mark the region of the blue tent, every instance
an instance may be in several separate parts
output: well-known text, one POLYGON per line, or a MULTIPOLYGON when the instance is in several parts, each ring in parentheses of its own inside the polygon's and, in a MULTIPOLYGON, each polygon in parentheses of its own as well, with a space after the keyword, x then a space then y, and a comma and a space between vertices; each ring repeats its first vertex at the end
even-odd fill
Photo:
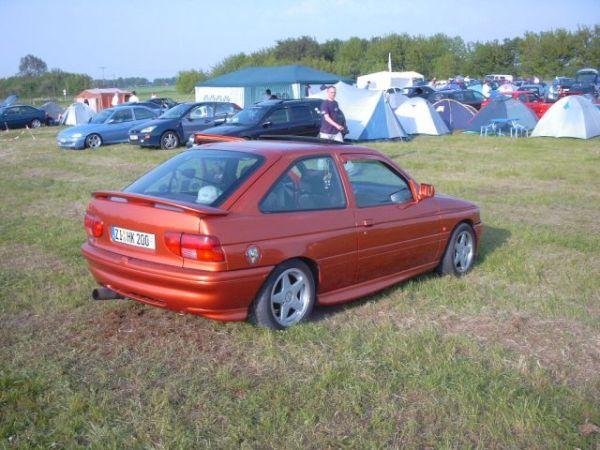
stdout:
POLYGON ((466 129, 469 123, 475 115, 475 112, 467 106, 453 99, 443 99, 433 104, 433 108, 441 117, 450 131, 457 129, 466 129))
POLYGON ((500 96, 495 98, 486 106, 479 111, 473 118, 465 130, 479 133, 482 126, 486 126, 494 119, 512 119, 517 120, 519 124, 529 130, 533 130, 537 123, 537 118, 533 112, 524 104, 516 99, 500 96))

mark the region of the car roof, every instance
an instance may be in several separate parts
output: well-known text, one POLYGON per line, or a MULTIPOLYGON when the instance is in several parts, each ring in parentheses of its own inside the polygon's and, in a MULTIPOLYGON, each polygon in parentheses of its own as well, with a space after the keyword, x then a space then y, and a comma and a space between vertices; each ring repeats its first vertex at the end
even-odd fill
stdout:
POLYGON ((300 104, 308 102, 322 102, 324 99, 310 98, 304 99, 279 99, 265 100, 257 103, 251 106, 273 106, 282 104, 286 105, 291 104, 300 104))
POLYGON ((198 151, 209 150, 207 149, 245 152, 265 156, 280 156, 284 154, 301 156, 309 154, 363 154, 380 155, 380 152, 366 147, 351 145, 341 145, 337 143, 328 144, 328 143, 297 142, 282 140, 262 140, 254 140, 214 143, 202 145, 198 151))

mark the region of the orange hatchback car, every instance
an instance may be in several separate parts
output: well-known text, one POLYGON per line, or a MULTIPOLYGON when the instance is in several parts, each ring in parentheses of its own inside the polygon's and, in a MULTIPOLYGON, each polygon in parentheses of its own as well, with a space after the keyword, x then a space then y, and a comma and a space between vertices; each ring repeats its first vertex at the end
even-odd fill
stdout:
POLYGON ((363 146, 283 141, 218 142, 188 150, 166 161, 123 190, 94 192, 85 217, 87 241, 81 248, 93 276, 101 286, 92 293, 95 299, 128 298, 159 307, 221 320, 244 320, 248 318, 259 326, 283 329, 308 319, 315 304, 334 305, 361 297, 422 273, 436 269, 443 274, 463 275, 472 268, 483 228, 478 207, 467 201, 436 194, 432 185, 420 184, 383 154, 363 146))

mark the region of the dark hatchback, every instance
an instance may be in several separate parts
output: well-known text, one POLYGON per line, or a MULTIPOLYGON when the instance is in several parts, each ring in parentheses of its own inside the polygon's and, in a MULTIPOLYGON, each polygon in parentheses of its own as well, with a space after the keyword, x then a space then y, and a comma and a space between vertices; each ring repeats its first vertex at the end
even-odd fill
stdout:
POLYGON ((43 110, 27 105, 13 105, 0 108, 0 129, 21 128, 25 127, 38 128, 47 121, 46 113, 43 110))
POLYGON ((182 103, 166 111, 159 117, 129 130, 129 143, 146 147, 159 147, 163 149, 174 149, 185 142, 195 132, 199 132, 214 127, 239 111, 240 107, 232 103, 205 102, 182 103))
POLYGON ((396 92, 400 92, 410 98, 416 97, 420 97, 428 100, 428 96, 436 91, 431 87, 426 85, 419 85, 417 86, 412 86, 401 88, 391 88, 386 92, 391 93, 390 91, 393 90, 396 92))
MULTIPOLYGON (((267 100, 245 108, 232 117, 224 124, 217 127, 206 129, 201 133, 254 139, 262 136, 275 135, 318 136, 321 120, 320 108, 322 99, 304 99, 302 100, 267 100)), ((188 148, 194 144, 193 136, 187 142, 188 148)))
POLYGON ((482 94, 477 91, 468 89, 460 90, 454 90, 451 89, 447 90, 436 91, 430 94, 426 99, 432 104, 444 99, 453 99, 463 104, 472 106, 476 109, 480 109, 482 104, 486 99, 482 94))

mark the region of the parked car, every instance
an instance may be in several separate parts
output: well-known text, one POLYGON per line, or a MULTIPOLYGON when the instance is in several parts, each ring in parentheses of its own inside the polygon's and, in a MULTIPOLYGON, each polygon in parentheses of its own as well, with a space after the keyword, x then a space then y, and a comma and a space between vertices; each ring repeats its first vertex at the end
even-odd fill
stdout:
MULTIPOLYGON (((391 88, 394 89, 400 89, 394 92, 399 92, 406 96, 410 98, 416 97, 420 97, 426 99, 436 91, 432 87, 425 85, 418 86, 413 86, 401 88, 391 88)), ((389 89, 388 92, 389 94, 389 89)))
MULTIPOLYGON (((545 101, 543 97, 532 91, 519 90, 512 92, 506 96, 516 99, 522 102, 529 108, 534 112, 539 120, 553 104, 553 103, 545 101)), ((489 104, 492 100, 492 98, 488 98, 482 103, 481 108, 483 108, 489 104)))
POLYGON ((46 123, 47 117, 44 111, 29 105, 14 105, 13 105, 0 108, 0 129, 7 129, 28 127, 33 128, 37 128, 46 123))
POLYGON ((553 81, 552 85, 549 89, 548 94, 548 99, 554 101, 558 100, 561 97, 568 94, 572 85, 575 81, 574 78, 566 77, 556 77, 553 81))
POLYGON ((57 144, 61 147, 65 148, 78 149, 88 148, 95 149, 103 145, 116 143, 127 142, 129 139, 129 129, 133 126, 146 122, 150 119, 154 119, 158 115, 156 111, 143 106, 133 104, 130 106, 121 106, 102 110, 102 111, 91 118, 89 123, 72 127, 64 130, 59 133, 57 137, 57 144))
POLYGON ((486 99, 482 94, 476 91, 468 89, 460 90, 455 90, 450 89, 446 90, 436 91, 427 96, 427 100, 432 104, 444 99, 452 99, 464 104, 469 105, 477 109, 480 109, 481 105, 486 99))
POLYGON ((569 95, 584 95, 589 94, 597 97, 600 92, 600 77, 599 73, 596 69, 588 68, 577 71, 574 82, 571 86, 569 95))
POLYGON ((146 147, 159 147, 163 149, 174 149, 187 140, 195 132, 210 128, 224 122, 226 118, 232 116, 242 108, 233 103, 203 102, 181 103, 166 111, 156 119, 140 124, 129 131, 129 143, 146 147))
POLYGON ((435 193, 434 186, 419 183, 386 156, 370 148, 313 142, 307 143, 283 141, 242 141, 206 145, 175 155, 121 191, 95 191, 85 214, 86 241, 81 248, 93 276, 101 287, 93 291, 93 299, 126 298, 178 312, 196 314, 219 320, 250 320, 260 326, 283 329, 308 319, 314 304, 329 305, 348 302, 433 269, 443 274, 464 275, 472 268, 483 228, 478 207, 467 201, 435 193))
MULTIPOLYGON (((304 99, 302 100, 267 100, 243 109, 229 119, 222 125, 204 130, 202 134, 213 134, 249 138, 254 139, 260 136, 279 135, 318 136, 321 120, 320 109, 322 99, 304 99)), ((188 147, 194 144, 194 136, 189 136, 188 147)))

